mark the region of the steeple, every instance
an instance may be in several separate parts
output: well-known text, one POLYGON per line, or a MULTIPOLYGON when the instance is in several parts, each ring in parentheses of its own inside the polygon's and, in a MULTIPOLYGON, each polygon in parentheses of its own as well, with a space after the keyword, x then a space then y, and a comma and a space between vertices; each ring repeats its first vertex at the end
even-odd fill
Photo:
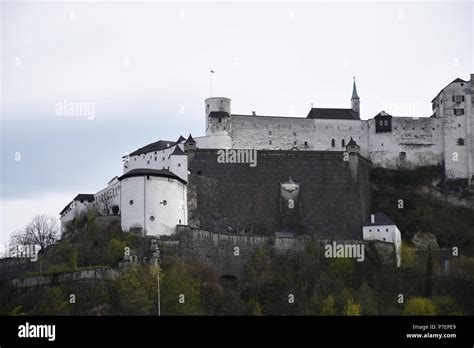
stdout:
POLYGON ((357 112, 355 113, 360 113, 360 100, 358 96, 357 91, 355 79, 355 77, 354 75, 353 88, 351 102, 351 107, 352 111, 357 112))

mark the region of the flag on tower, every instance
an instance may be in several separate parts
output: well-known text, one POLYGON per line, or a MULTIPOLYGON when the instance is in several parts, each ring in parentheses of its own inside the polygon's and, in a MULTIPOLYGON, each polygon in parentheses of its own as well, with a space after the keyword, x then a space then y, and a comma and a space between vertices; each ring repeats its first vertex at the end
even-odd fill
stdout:
POLYGON ((215 71, 211 69, 210 72, 211 73, 215 73, 215 71))

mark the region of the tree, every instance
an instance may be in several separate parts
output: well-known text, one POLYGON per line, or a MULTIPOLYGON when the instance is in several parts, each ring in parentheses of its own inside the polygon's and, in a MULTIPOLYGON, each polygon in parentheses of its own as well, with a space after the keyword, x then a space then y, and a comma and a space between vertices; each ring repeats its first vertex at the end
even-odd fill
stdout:
POLYGON ((13 244, 24 245, 39 245, 41 252, 46 247, 56 242, 58 238, 58 225, 57 220, 53 217, 42 214, 33 217, 31 221, 27 224, 23 230, 16 233, 11 237, 11 241, 13 244))
POLYGON ((149 288, 144 283, 144 272, 148 271, 135 266, 130 268, 117 279, 115 284, 117 305, 115 307, 118 313, 124 315, 145 315, 150 314, 152 307, 152 301, 149 295, 149 288))
POLYGON ((437 310, 436 306, 432 302, 432 301, 426 298, 418 297, 415 297, 408 299, 404 309, 404 315, 437 315, 437 310))
POLYGON ((353 302, 353 299, 349 299, 345 308, 344 309, 344 315, 349 316, 360 316, 362 311, 360 305, 353 302))
POLYGON ((336 313, 334 306, 334 299, 332 295, 330 293, 323 303, 323 307, 321 313, 323 315, 335 315, 336 313))

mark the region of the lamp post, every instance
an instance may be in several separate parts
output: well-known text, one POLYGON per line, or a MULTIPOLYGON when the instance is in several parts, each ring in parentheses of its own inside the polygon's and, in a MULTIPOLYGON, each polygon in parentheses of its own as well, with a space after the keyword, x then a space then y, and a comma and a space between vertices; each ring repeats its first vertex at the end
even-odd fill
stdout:
POLYGON ((161 316, 160 299, 160 261, 159 263, 160 259, 159 257, 160 255, 159 247, 157 245, 157 261, 158 265, 157 282, 157 302, 158 312, 158 316, 161 316))

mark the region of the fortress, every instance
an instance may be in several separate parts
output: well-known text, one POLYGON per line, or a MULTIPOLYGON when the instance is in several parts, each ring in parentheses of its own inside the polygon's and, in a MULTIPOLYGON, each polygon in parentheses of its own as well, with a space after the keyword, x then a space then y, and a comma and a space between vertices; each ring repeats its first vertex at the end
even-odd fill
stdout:
POLYGON ((354 80, 350 109, 312 108, 306 117, 290 117, 231 114, 231 98, 212 97, 205 100, 206 136, 185 138, 181 136, 175 141, 160 140, 138 149, 123 157, 123 174, 110 180, 105 188, 94 194, 79 194, 60 212, 62 233, 67 232, 68 224, 84 212, 92 209, 97 215, 120 215, 122 230, 149 235, 173 235, 180 225, 220 234, 239 234, 285 237, 314 234, 322 239, 339 239, 343 240, 372 239, 399 244, 399 231, 391 220, 382 214, 371 215, 370 206, 370 186, 369 171, 371 167, 414 169, 423 166, 441 165, 447 180, 455 180, 465 185, 474 184, 474 73, 468 82, 457 78, 441 90, 432 101, 433 114, 428 117, 403 117, 390 115, 383 111, 368 120, 361 119, 360 101, 354 80), (250 163, 249 151, 256 151, 255 163, 250 163), (387 235, 372 227, 386 226, 387 235), (222 157, 222 149, 228 149, 226 155, 222 157))

